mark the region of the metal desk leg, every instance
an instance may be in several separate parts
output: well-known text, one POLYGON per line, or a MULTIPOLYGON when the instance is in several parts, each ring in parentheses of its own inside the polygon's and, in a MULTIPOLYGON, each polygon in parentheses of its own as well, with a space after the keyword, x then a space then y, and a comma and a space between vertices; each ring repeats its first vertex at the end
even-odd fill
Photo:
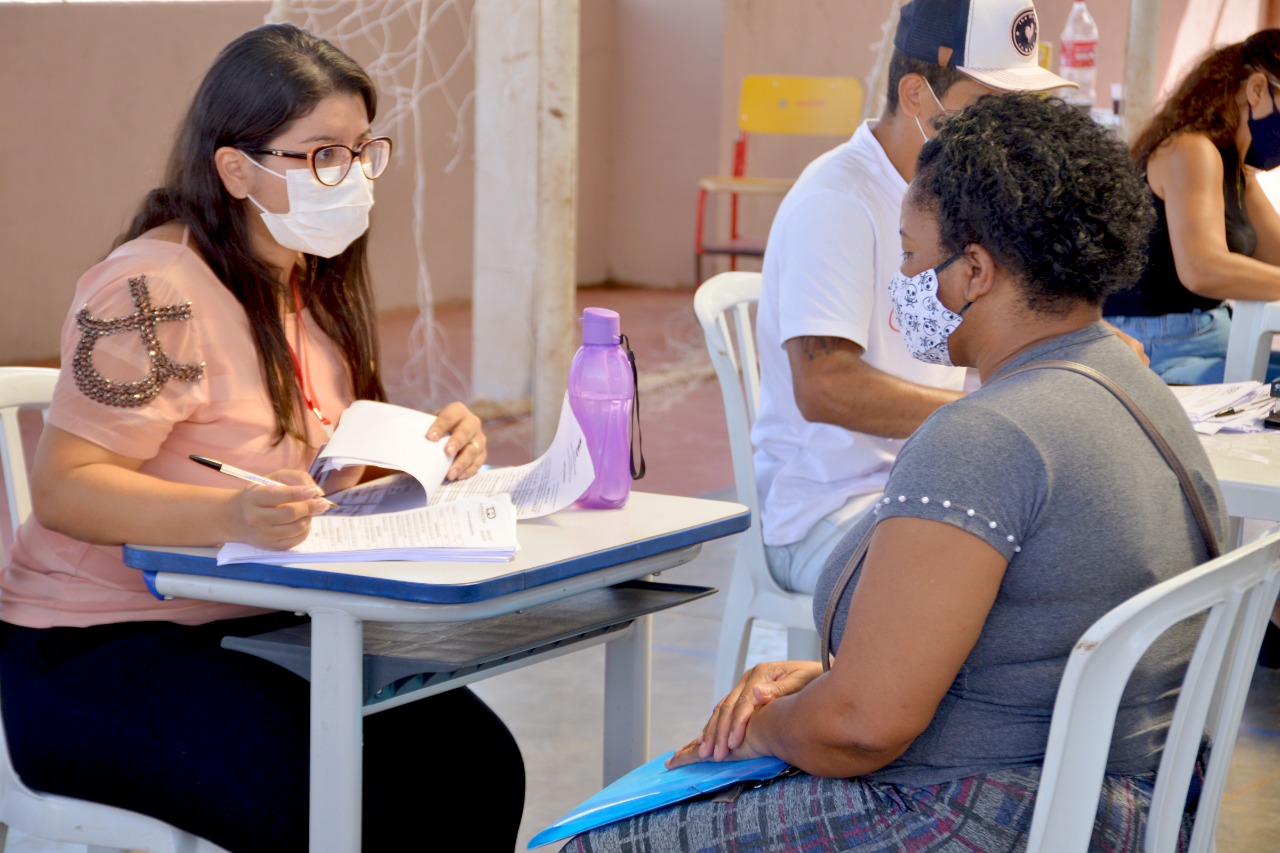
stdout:
POLYGON ((313 853, 359 851, 361 840, 363 644, 362 622, 342 610, 312 609, 311 693, 309 850, 313 853))
POLYGON ((603 782, 607 785, 648 760, 650 723, 650 691, 652 623, 650 615, 636 619, 625 635, 606 644, 604 716, 604 753, 603 782))

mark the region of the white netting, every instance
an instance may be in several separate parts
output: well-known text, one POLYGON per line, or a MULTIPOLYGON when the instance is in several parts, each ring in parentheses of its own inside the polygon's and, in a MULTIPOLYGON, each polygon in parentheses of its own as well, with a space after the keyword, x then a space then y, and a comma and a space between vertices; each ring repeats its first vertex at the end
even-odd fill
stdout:
POLYGON ((412 229, 417 265, 416 289, 419 314, 413 327, 400 391, 406 405, 427 406, 467 397, 467 378, 449 361, 444 343, 444 330, 436 323, 426 244, 426 193, 429 152, 433 144, 447 144, 452 157, 443 168, 448 173, 469 153, 465 118, 474 98, 474 88, 457 84, 472 62, 474 0, 274 0, 266 22, 291 22, 327 39, 361 63, 372 77, 379 94, 378 133, 394 137, 397 158, 413 160, 412 229), (448 27, 450 38, 432 39, 433 30, 448 27), (428 97, 433 111, 429 124, 424 117, 428 97))
POLYGON ((882 25, 880 38, 870 46, 869 50, 875 58, 872 70, 865 81, 863 120, 874 119, 880 116, 884 108, 886 100, 886 83, 889 65, 893 50, 893 43, 901 8, 908 0, 887 0, 888 12, 882 25))

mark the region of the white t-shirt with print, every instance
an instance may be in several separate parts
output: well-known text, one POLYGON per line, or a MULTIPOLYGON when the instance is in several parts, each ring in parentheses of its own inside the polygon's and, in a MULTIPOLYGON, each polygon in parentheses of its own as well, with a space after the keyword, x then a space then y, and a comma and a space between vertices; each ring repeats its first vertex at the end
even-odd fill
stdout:
POLYGON ((857 433, 836 426, 805 421, 797 407, 785 342, 800 336, 827 336, 848 339, 863 347, 866 363, 906 380, 939 388, 960 390, 965 380, 965 369, 923 364, 913 359, 894 324, 888 286, 901 263, 899 225, 900 209, 907 185, 871 132, 876 123, 867 121, 846 142, 819 157, 806 168, 781 205, 772 225, 765 253, 757 327, 762 389, 760 413, 752 432, 764 538, 767 545, 786 545, 800 540, 816 522, 853 497, 881 491, 902 441, 857 433))

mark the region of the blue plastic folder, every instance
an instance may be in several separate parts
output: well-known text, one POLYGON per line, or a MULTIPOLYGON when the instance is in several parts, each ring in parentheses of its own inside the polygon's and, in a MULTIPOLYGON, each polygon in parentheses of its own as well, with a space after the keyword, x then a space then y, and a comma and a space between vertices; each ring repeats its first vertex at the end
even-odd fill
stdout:
POLYGON ((532 838, 528 845, 530 849, 568 838, 591 829, 746 781, 764 780, 776 776, 788 768, 787 762, 771 757, 725 762, 702 762, 670 770, 663 765, 674 753, 669 752, 628 773, 585 801, 558 821, 532 838))

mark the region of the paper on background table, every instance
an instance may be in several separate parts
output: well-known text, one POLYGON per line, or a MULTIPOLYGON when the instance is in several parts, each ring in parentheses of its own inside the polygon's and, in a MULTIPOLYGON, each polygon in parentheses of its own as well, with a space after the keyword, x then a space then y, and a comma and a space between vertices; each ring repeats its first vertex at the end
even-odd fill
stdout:
POLYGON ((326 515, 356 515, 405 510, 428 503, 433 506, 448 501, 510 493, 518 519, 544 516, 569 506, 587 490, 595 474, 581 429, 565 396, 553 445, 538 459, 524 465, 482 470, 467 480, 443 482, 452 458, 444 456, 444 440, 428 443, 424 437, 435 416, 388 404, 356 401, 342 416, 332 439, 319 455, 313 471, 365 464, 406 472, 414 481, 400 477, 384 478, 330 495, 340 506, 326 515))
POLYGON ((466 499, 399 512, 351 516, 317 516, 312 519, 310 535, 303 543, 286 551, 261 549, 242 543, 228 543, 219 550, 217 561, 219 565, 250 562, 276 565, 299 562, 327 562, 377 559, 479 561, 506 561, 517 551, 515 510, 508 495, 500 494, 492 497, 466 499))
POLYGON ((1269 395, 1270 384, 1251 380, 1237 382, 1184 386, 1170 386, 1171 390, 1187 412, 1196 431, 1201 434, 1212 435, 1221 431, 1238 432, 1255 432, 1263 429, 1262 421, 1277 401, 1269 395), (1231 409, 1239 410, 1231 414, 1218 417, 1219 413, 1231 409))
POLYGON ((768 757, 738 761, 701 762, 670 770, 665 767, 665 762, 674 752, 667 752, 616 780, 531 839, 528 845, 530 849, 561 840, 598 827, 742 782, 769 779, 786 770, 789 765, 781 759, 768 757))

